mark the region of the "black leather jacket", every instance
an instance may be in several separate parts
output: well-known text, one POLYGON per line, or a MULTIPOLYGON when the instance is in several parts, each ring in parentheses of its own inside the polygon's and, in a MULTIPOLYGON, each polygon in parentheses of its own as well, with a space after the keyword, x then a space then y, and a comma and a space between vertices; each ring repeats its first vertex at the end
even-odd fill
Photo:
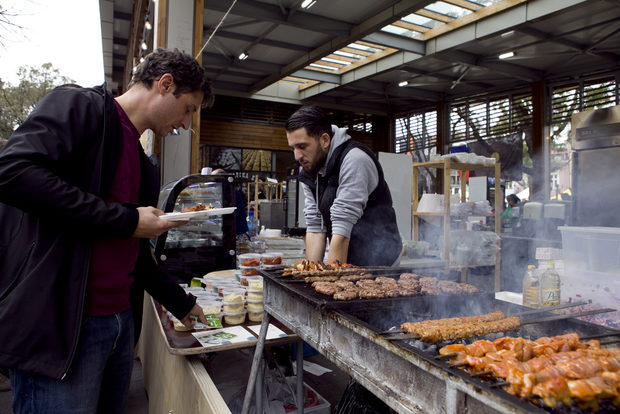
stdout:
MULTIPOLYGON (((131 237, 138 223, 138 213, 135 205, 106 204, 104 199, 113 179, 122 145, 122 130, 113 99, 103 86, 86 89, 62 89, 52 92, 42 100, 24 123, 16 130, 0 153, 0 339, 0 366, 19 369, 62 379, 70 366, 80 332, 93 239, 131 237)), ((187 295, 176 283, 159 272, 147 240, 142 240, 133 283, 142 287, 178 317, 184 317, 194 305, 196 298, 187 295)), ((159 172, 140 148, 141 177, 140 204, 155 206, 159 192, 159 172)))

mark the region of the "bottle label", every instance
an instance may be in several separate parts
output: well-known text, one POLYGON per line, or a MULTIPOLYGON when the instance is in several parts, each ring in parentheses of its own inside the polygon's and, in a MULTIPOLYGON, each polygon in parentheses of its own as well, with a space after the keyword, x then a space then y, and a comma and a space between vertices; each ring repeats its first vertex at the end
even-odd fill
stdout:
POLYGON ((543 305, 548 306, 556 305, 559 304, 560 300, 560 296, 558 291, 554 290, 543 290, 542 293, 542 299, 543 305))

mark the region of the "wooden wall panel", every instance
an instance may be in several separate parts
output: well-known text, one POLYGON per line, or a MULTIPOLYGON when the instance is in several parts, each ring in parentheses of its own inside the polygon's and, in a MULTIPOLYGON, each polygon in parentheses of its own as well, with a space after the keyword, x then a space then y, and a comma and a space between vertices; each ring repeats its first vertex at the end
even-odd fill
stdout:
POLYGON ((282 127, 252 124, 231 122, 212 120, 202 120, 201 125, 201 144, 230 147, 249 148, 290 151, 290 149, 287 143, 285 129, 282 127))
MULTIPOLYGON (((286 138, 286 133, 284 127, 214 120, 201 120, 201 144, 230 147, 249 148, 272 150, 290 151, 286 138)), ((367 145, 372 151, 388 151, 389 147, 386 140, 381 141, 375 137, 364 134, 357 134, 353 131, 352 138, 367 145)))

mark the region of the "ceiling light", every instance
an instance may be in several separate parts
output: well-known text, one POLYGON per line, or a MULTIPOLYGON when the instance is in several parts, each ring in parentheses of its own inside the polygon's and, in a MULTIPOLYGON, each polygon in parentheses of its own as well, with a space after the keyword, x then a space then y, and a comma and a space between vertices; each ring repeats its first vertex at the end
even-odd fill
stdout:
POLYGON ((152 26, 149 20, 146 20, 145 22, 145 26, 144 26, 146 30, 151 30, 152 28, 152 26))
POLYGON ((500 35, 503 38, 512 36, 515 33, 514 30, 510 30, 510 31, 505 32, 500 35))
POLYGON ((306 9, 308 9, 313 6, 316 2, 316 0, 304 0, 301 5, 301 8, 306 9))
POLYGON ((243 52, 238 56, 239 60, 244 60, 248 58, 250 56, 245 52, 243 52))
POLYGON ((148 46, 144 40, 141 44, 141 48, 144 50, 147 50, 148 48, 148 46))
POLYGON ((398 84, 399 87, 403 87, 408 85, 408 81, 403 81, 398 84))
POLYGON ((513 57, 515 55, 514 52, 510 51, 499 55, 499 59, 505 59, 513 57))

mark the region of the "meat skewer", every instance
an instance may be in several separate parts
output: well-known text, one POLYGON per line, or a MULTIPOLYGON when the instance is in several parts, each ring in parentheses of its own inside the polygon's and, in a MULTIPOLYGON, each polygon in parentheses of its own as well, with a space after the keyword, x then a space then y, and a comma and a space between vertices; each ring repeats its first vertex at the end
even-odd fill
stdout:
POLYGON ((437 342, 465 338, 469 338, 486 335, 491 333, 504 332, 515 330, 519 330, 522 325, 532 324, 565 319, 601 313, 612 312, 616 310, 607 308, 583 312, 567 315, 555 315, 531 320, 527 321, 523 321, 518 317, 513 316, 498 320, 460 324, 418 325, 414 323, 405 323, 401 325, 401 328, 408 333, 417 334, 421 336, 420 340, 427 342, 437 342))

